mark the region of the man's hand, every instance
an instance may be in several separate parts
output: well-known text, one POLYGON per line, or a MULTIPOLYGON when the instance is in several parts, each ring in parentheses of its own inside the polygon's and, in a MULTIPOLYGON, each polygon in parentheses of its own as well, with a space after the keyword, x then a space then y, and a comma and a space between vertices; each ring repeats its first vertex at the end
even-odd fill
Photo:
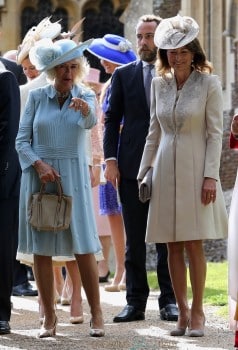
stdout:
POLYGON ((107 160, 106 163, 106 167, 104 173, 104 177, 105 175, 106 180, 111 182, 115 189, 117 189, 117 187, 120 182, 120 175, 118 167, 117 162, 116 160, 107 160))

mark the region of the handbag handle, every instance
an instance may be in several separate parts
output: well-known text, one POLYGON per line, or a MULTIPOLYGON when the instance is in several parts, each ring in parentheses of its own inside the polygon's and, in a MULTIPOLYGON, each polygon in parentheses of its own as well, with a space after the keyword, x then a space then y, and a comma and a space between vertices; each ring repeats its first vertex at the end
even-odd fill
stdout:
MULTIPOLYGON (((61 181, 60 179, 56 179, 55 182, 57 186, 58 201, 60 202, 62 201, 63 191, 61 181)), ((39 201, 41 201, 43 193, 44 194, 46 190, 46 183, 42 183, 41 186, 39 195, 38 200, 39 201)))

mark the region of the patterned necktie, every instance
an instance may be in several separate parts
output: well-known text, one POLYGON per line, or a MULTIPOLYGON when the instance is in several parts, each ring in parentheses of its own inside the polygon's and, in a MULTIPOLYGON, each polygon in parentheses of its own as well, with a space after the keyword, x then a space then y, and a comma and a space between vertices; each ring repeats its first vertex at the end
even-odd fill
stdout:
POLYGON ((144 67, 144 81, 145 93, 148 106, 150 107, 150 96, 151 82, 153 77, 151 72, 155 65, 149 64, 144 67))

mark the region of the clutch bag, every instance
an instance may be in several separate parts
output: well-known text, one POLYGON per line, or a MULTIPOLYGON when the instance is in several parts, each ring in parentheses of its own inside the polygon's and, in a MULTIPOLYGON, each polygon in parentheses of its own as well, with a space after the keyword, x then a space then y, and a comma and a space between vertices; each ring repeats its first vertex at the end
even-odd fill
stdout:
POLYGON ((142 181, 140 182, 139 187, 139 198, 142 203, 144 203, 150 199, 151 198, 152 188, 152 183, 153 167, 151 167, 146 173, 142 181))

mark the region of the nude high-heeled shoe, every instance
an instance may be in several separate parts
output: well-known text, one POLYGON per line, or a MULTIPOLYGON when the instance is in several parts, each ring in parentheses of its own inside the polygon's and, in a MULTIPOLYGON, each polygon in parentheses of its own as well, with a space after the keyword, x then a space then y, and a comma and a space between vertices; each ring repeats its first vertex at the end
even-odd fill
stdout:
POLYGON ((57 318, 56 316, 55 321, 53 328, 49 329, 46 329, 44 325, 44 323, 41 327, 40 331, 38 335, 38 338, 43 338, 52 337, 56 335, 56 328, 57 322, 57 318))
POLYGON ((84 322, 84 317, 82 316, 71 316, 70 319, 70 323, 73 324, 80 324, 84 322))
POLYGON ((104 329, 100 329, 92 328, 92 319, 90 322, 90 336, 93 337, 103 337, 105 335, 105 331, 104 329))
POLYGON ((189 323, 189 318, 187 321, 187 324, 185 328, 183 327, 177 327, 173 330, 170 333, 171 336, 181 336, 185 335, 186 331, 187 328, 189 323))
POLYGON ((205 320, 205 315, 204 318, 202 328, 198 329, 189 329, 189 333, 188 336, 191 337, 202 337, 204 336, 205 320))
POLYGON ((116 284, 111 284, 109 285, 105 285, 104 290, 108 292, 120 292, 119 286, 116 284))

